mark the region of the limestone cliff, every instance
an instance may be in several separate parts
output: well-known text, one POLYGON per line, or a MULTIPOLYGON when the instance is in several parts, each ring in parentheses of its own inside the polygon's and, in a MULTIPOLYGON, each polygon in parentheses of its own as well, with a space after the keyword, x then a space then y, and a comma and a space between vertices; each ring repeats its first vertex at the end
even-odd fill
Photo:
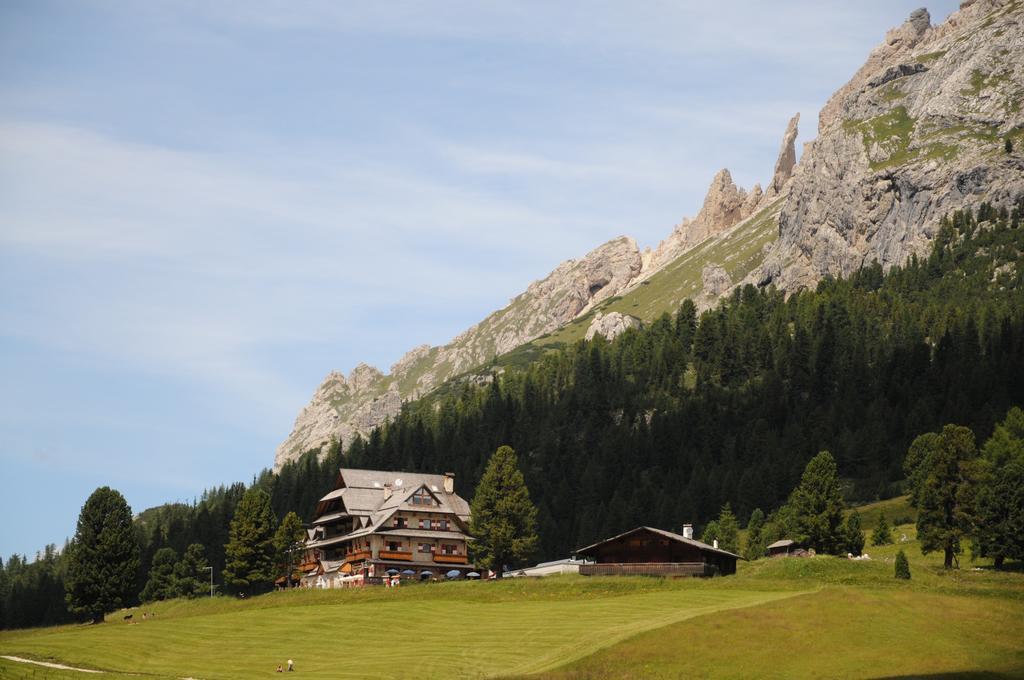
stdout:
POLYGON ((985 201, 1002 205, 1024 189, 1024 110, 1024 2, 979 0, 965 3, 941 25, 932 28, 927 10, 917 9, 903 25, 890 31, 853 78, 833 95, 820 113, 818 136, 806 149, 779 219, 779 238, 756 279, 762 284, 772 283, 788 291, 813 286, 824 275, 846 275, 875 260, 887 267, 926 251, 944 213, 985 201), (1015 153, 1004 152, 1005 139, 1017 140, 1015 153))
MULTIPOLYGON (((543 279, 535 282, 507 305, 441 347, 419 346, 402 357, 386 375, 371 366, 359 365, 347 378, 339 372, 330 372, 296 420, 291 434, 277 449, 274 469, 310 450, 322 448, 334 440, 346 446, 358 433, 364 435, 399 412, 403 401, 423 395, 447 380, 471 370, 534 339, 556 331, 581 318, 587 321, 586 338, 599 333, 610 339, 641 321, 632 314, 613 311, 598 314, 589 321, 589 311, 639 286, 698 245, 714 240, 765 208, 787 190, 795 159, 796 116, 788 126, 768 194, 756 185, 748 192, 736 186, 726 168, 716 173, 700 210, 694 219, 686 218, 656 250, 641 254, 633 239, 619 237, 591 251, 583 259, 566 261, 543 279)), ((730 277, 722 269, 698 296, 701 306, 709 306, 732 287, 730 277)))

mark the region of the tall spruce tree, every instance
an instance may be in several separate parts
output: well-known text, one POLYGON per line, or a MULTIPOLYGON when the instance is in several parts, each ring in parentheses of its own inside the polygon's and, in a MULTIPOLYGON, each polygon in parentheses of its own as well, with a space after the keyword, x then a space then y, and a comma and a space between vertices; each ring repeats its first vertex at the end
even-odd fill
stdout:
POLYGON ((975 473, 971 466, 977 457, 974 434, 968 427, 947 425, 938 433, 928 433, 918 436, 910 446, 904 464, 910 487, 910 503, 918 509, 917 532, 923 554, 941 550, 944 554, 944 567, 953 568, 956 556, 962 552, 961 540, 972 528, 971 505, 972 482, 975 473))
POLYGON ((139 549, 132 523, 132 513, 123 496, 117 491, 108 487, 100 487, 94 491, 84 505, 79 516, 75 536, 70 546, 65 584, 67 592, 66 599, 70 611, 90 617, 93 623, 103 622, 106 613, 124 605, 134 596, 135 577, 139 564, 139 549))
POLYGON ((1024 560, 1024 411, 1015 407, 1008 412, 1005 420, 996 427, 994 433, 983 446, 983 455, 978 468, 977 491, 973 507, 974 530, 972 552, 979 556, 993 558, 996 568, 1002 568, 1006 559, 1024 560))
POLYGON ((301 556, 302 546, 305 537, 305 530, 299 516, 294 512, 289 512, 282 521, 275 534, 274 541, 274 546, 278 568, 278 575, 286 577, 286 583, 289 587, 301 556))
POLYGON ((160 601, 177 597, 178 591, 175 574, 175 567, 178 561, 177 553, 171 548, 163 547, 155 552, 149 572, 149 577, 140 597, 143 602, 160 601))
POLYGON ((850 512, 845 521, 843 530, 845 542, 845 549, 849 554, 858 555, 862 554, 865 542, 865 538, 862 529, 861 518, 857 510, 855 509, 850 512))
POLYGON ((493 570, 498 578, 502 577, 504 568, 531 556, 537 547, 536 521, 537 509, 532 502, 514 451, 510 446, 500 446, 491 457, 478 485, 471 504, 471 533, 476 539, 470 546, 475 561, 485 568, 493 570))
POLYGON ((734 553, 739 553, 739 526, 736 518, 732 511, 729 502, 722 507, 717 523, 718 527, 718 532, 719 548, 734 553))
POLYGON ((879 516, 878 522, 872 533, 871 541, 873 545, 877 546, 891 544, 893 541, 891 531, 883 511, 879 516))
POLYGON ((807 464, 799 484, 792 494, 789 503, 792 508, 798 541, 812 547, 818 552, 836 554, 845 547, 845 537, 843 523, 844 502, 842 498, 836 463, 830 452, 822 451, 807 464))
POLYGON ((275 577, 275 552, 273 540, 277 523, 270 505, 270 496, 261 488, 254 486, 247 490, 235 509, 235 513, 230 525, 229 540, 225 547, 224 582, 238 592, 249 594, 269 589, 275 577))
POLYGON ((755 508, 751 513, 747 526, 747 535, 746 544, 744 550, 744 557, 749 560, 754 560, 763 556, 765 552, 766 544, 764 540, 764 533, 765 517, 763 511, 759 508, 755 508))
POLYGON ((174 570, 177 595, 191 599, 200 595, 207 591, 207 570, 209 566, 205 556, 205 549, 201 544, 193 543, 187 547, 182 557, 175 566, 174 570))

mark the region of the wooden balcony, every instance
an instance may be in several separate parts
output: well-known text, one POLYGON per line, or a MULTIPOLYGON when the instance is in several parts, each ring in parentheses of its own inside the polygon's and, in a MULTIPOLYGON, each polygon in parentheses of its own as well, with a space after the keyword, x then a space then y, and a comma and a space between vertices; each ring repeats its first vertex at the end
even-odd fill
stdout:
POLYGON ((433 558, 435 562, 440 563, 465 564, 469 561, 466 555, 451 555, 435 554, 433 558))
POLYGON ((412 561, 412 552, 398 551, 389 551, 381 550, 378 554, 378 558, 384 560, 391 560, 412 561))
POLYGON ((371 552, 368 550, 360 550, 345 555, 344 560, 348 562, 354 562, 371 558, 371 552))
POLYGON ((663 576, 669 577, 680 576, 713 576, 718 574, 717 566, 700 562, 681 562, 679 563, 614 563, 582 564, 579 568, 580 575, 589 576, 632 575, 663 576))

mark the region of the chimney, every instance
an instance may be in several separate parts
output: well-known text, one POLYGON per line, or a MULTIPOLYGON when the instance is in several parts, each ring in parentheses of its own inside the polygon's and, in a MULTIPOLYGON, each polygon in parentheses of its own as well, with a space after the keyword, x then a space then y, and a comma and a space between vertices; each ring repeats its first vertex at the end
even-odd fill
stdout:
POLYGON ((446 472, 443 487, 445 494, 454 494, 454 481, 455 473, 451 472, 446 472))
POLYGON ((693 539, 693 524, 683 524, 683 537, 687 539, 693 539))
POLYGON ((383 488, 384 492, 384 500, 388 500, 392 494, 392 487, 391 483, 385 483, 383 488))
POLYGON ((716 550, 717 549, 719 548, 718 539, 714 539, 713 542, 713 546, 716 550))

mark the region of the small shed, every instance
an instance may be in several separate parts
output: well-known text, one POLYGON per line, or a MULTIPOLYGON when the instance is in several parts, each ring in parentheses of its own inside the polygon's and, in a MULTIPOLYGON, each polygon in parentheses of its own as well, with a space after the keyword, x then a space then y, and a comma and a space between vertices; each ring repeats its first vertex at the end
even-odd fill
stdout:
MULTIPOLYGON (((734 574, 740 556, 694 539, 689 535, 681 535, 655 528, 642 526, 629 531, 577 550, 577 557, 594 560, 594 564, 581 564, 578 571, 582 575, 642 575, 665 576, 709 576, 734 574)), ((684 531, 690 533, 688 526, 684 531)))
POLYGON ((802 546, 794 541, 789 539, 781 539, 767 546, 767 555, 772 558, 779 557, 785 557, 793 555, 803 554, 802 546))

